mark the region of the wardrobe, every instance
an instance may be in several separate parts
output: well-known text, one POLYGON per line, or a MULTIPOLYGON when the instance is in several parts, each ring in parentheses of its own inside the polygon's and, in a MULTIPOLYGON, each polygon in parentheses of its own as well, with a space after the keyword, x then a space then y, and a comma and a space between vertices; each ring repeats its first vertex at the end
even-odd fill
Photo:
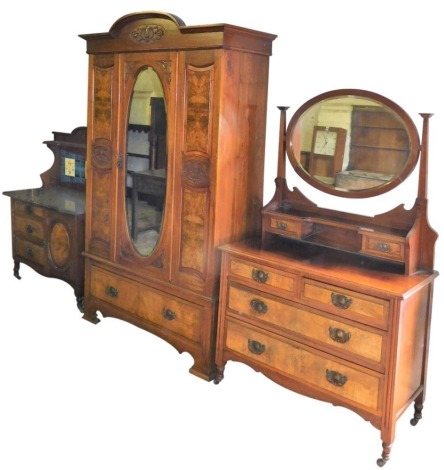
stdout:
POLYGON ((275 35, 226 24, 187 27, 180 18, 167 13, 143 12, 125 16, 117 20, 106 33, 80 35, 86 42, 89 61, 87 160, 84 318, 94 323, 108 316, 129 322, 165 340, 181 352, 187 351, 195 360, 190 372, 208 381, 215 377, 214 362, 220 259, 217 247, 225 243, 260 234, 269 61, 275 35))

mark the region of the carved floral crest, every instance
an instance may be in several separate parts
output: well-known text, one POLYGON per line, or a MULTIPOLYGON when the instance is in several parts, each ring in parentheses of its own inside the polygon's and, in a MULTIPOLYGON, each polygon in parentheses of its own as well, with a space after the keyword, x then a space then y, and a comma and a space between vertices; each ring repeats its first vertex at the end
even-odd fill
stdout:
POLYGON ((156 42, 162 39, 165 34, 165 29, 158 25, 145 25, 140 27, 139 27, 131 32, 131 39, 137 42, 152 43, 156 42))

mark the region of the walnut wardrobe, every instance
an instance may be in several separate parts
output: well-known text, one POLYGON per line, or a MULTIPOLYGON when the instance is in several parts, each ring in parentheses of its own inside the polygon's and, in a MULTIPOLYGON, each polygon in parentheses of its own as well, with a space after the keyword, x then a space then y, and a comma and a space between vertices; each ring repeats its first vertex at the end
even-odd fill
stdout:
POLYGON ((225 24, 186 27, 180 18, 167 13, 144 12, 125 16, 116 21, 107 33, 80 35, 86 40, 89 59, 86 214, 84 318, 95 323, 99 321, 98 312, 130 322, 166 340, 180 352, 186 351, 195 359, 190 372, 209 381, 215 376, 214 357, 220 262, 217 247, 225 243, 260 234, 269 60, 274 35, 225 24))

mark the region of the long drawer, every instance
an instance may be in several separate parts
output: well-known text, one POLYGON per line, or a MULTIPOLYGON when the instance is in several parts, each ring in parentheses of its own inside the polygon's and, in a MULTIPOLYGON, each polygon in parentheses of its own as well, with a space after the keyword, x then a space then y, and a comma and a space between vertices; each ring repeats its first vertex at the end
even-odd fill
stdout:
POLYGON ((382 374, 361 368, 337 360, 332 356, 321 354, 296 342, 287 340, 244 323, 228 319, 225 336, 225 348, 231 350, 244 357, 246 362, 252 362, 261 364, 270 370, 286 375, 330 394, 352 402, 356 405, 375 411, 380 410, 381 406, 380 399, 384 378, 382 374))
POLYGON ((277 298, 252 289, 248 289, 241 285, 230 284, 228 288, 228 296, 227 305, 229 310, 245 316, 255 321, 260 321, 284 330, 284 334, 291 332, 344 352, 350 353, 379 364, 381 363, 385 346, 385 335, 374 330, 357 327, 348 323, 340 321, 336 318, 328 315, 323 315, 302 305, 295 302, 284 302, 277 298))
POLYGON ((106 302, 171 331, 194 341, 199 342, 201 335, 201 327, 203 308, 199 306, 156 290, 141 284, 98 268, 91 268, 91 294, 96 297, 106 302))

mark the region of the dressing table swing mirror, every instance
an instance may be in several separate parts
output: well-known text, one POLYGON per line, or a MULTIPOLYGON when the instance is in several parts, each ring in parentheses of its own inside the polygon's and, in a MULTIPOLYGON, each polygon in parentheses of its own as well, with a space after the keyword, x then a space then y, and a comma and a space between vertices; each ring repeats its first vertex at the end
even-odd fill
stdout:
POLYGON ((222 246, 222 267, 216 362, 218 370, 215 383, 222 381, 226 363, 230 360, 243 362, 279 384, 304 395, 343 406, 355 412, 380 430, 383 450, 377 464, 382 467, 389 459, 397 420, 410 405, 414 403, 414 415, 410 422, 415 426, 421 418, 426 386, 426 372, 433 286, 437 273, 434 269, 434 247, 437 235, 427 221, 427 158, 429 114, 423 114, 422 144, 412 119, 399 106, 383 96, 363 90, 336 90, 319 95, 306 103, 292 116, 287 128, 285 107, 281 107, 278 171, 275 195, 262 211, 262 238, 222 246), (403 182, 419 162, 417 197, 413 207, 407 210, 401 205, 376 216, 361 215, 318 207, 296 188, 289 190, 286 180, 286 155, 292 167, 303 180, 324 193, 349 198, 367 198, 388 192, 403 182))

